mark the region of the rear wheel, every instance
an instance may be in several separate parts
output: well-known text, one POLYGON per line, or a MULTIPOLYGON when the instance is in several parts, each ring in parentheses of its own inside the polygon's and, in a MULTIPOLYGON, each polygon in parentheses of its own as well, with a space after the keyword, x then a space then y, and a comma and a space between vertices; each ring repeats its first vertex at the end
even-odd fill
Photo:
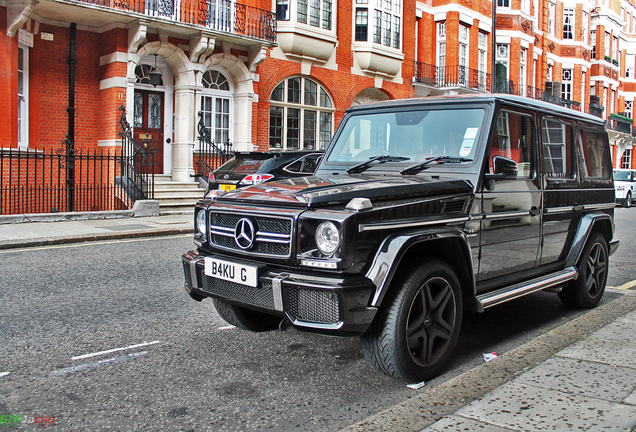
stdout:
POLYGON ((234 305, 219 299, 213 298, 212 300, 216 310, 223 319, 230 324, 240 328, 256 332, 268 331, 278 328, 282 318, 264 313, 255 311, 242 307, 234 305))
POLYGON ((579 261, 578 268, 579 274, 577 279, 573 281, 559 293, 560 300, 565 304, 572 307, 589 308, 595 307, 599 302, 604 292, 608 276, 609 258, 607 242, 602 234, 596 232, 591 235, 587 242, 579 261))
POLYGON ((632 199, 631 192, 628 192, 626 196, 625 200, 623 204, 623 207, 627 208, 631 207, 632 201, 632 199))
POLYGON ((378 315, 367 332, 361 337, 362 349, 368 362, 378 370, 388 375, 410 381, 420 381, 428 379, 440 373, 445 366, 452 353, 458 338, 463 309, 461 292, 459 282, 452 268, 443 261, 432 259, 391 284, 390 291, 384 300, 378 315))

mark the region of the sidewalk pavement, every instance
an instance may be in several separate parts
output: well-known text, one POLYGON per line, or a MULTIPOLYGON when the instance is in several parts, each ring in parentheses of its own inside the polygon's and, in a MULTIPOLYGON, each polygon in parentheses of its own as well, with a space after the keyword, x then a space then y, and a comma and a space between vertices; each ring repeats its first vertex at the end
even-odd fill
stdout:
MULTIPOLYGON (((348 432, 391 431, 474 431, 497 432, 524 431, 617 431, 636 432, 636 292, 629 291, 618 299, 608 302, 565 324, 444 383, 430 388, 425 386, 412 398, 344 429, 348 432)), ((109 239, 193 233, 193 214, 133 217, 128 213, 107 212, 77 215, 30 215, 15 219, 0 218, 0 250, 109 239)))

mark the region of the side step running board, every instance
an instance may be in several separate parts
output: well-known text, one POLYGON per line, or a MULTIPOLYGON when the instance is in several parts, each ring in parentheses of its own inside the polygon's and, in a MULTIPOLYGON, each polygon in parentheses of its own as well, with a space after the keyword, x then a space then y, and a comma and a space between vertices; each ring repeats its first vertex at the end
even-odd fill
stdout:
POLYGON ((478 303, 478 311, 483 312, 483 309, 511 300, 521 297, 528 294, 555 286, 574 279, 577 277, 577 269, 574 267, 569 267, 564 270, 517 284, 502 288, 495 291, 476 296, 478 303))

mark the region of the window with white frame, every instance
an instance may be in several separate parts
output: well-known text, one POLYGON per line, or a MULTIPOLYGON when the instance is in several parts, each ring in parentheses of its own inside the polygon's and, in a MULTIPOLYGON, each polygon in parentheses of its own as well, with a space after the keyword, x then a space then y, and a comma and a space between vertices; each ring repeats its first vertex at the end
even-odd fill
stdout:
POLYGON ((548 81, 552 81, 553 73, 552 75, 553 67, 553 66, 549 64, 548 65, 548 69, 546 75, 546 80, 548 81))
POLYGON ((320 28, 327 30, 332 30, 332 0, 297 0, 297 23, 307 24, 313 27, 320 28))
POLYGON ((633 101, 625 101, 624 113, 626 117, 633 118, 633 101))
POLYGON ((521 0, 521 10, 523 13, 530 14, 530 1, 528 0, 521 0))
POLYGON ((461 67, 468 67, 468 56, 469 38, 469 34, 468 27, 464 25, 460 24, 459 29, 459 36, 458 40, 459 44, 459 60, 458 65, 461 67))
POLYGON ((20 44, 18 50, 18 110, 17 114, 18 130, 18 149, 28 149, 28 121, 29 115, 28 111, 29 99, 29 48, 20 44))
POLYGON ((626 66, 625 77, 628 78, 635 78, 634 72, 635 62, 635 55, 633 54, 626 54, 626 61, 625 68, 626 66))
POLYGON ((563 39, 571 40, 574 39, 574 9, 570 8, 564 8, 563 13, 563 39))
POLYGON ((594 30, 593 29, 590 33, 591 56, 592 59, 596 59, 596 31, 594 30))
POLYGON ((619 39, 616 37, 614 37, 614 46, 613 50, 612 57, 615 61, 617 66, 620 66, 620 56, 619 39))
POLYGON ((521 95, 525 94, 527 66, 527 48, 521 48, 520 55, 520 61, 519 80, 521 95))
POLYGON ((437 25, 437 66, 442 68, 445 67, 446 59, 446 22, 438 22, 437 25))
POLYGON ((487 49, 488 45, 487 40, 487 35, 481 31, 478 36, 478 56, 479 86, 480 90, 485 91, 486 77, 487 68, 486 64, 487 60, 487 49))
POLYGON ((292 77, 283 81, 275 87, 270 97, 269 147, 273 149, 325 149, 332 136, 334 110, 331 98, 324 87, 311 79, 304 77, 292 77))
POLYGON ((500 7, 510 7, 510 0, 497 0, 497 6, 500 7))
POLYGON ((573 82, 572 69, 568 69, 564 68, 562 71, 562 98, 568 100, 572 100, 572 84, 573 82))
POLYGON ((584 44, 587 44, 588 40, 588 28, 589 16, 587 12, 583 12, 582 14, 581 35, 581 39, 584 44))
POLYGON ((279 20, 283 21, 287 21, 290 19, 290 15, 289 11, 290 3, 289 5, 290 0, 276 0, 276 19, 279 20))
POLYGON ((208 70, 203 74, 202 83, 204 88, 201 92, 201 111, 203 114, 204 127, 209 131, 211 139, 215 143, 225 143, 232 141, 231 118, 233 111, 233 98, 229 81, 222 72, 215 70, 208 70))
POLYGON ((552 2, 551 1, 549 5, 548 22, 548 32, 551 36, 555 34, 555 20, 556 8, 556 4, 552 2))
POLYGON ((582 72, 581 77, 581 91, 580 95, 581 95, 580 99, 582 106, 584 103, 585 100, 586 102, 586 72, 582 72))
POLYGON ((401 49, 402 0, 375 0, 375 5, 370 4, 370 0, 355 0, 355 40, 363 42, 368 41, 397 49, 401 49))
POLYGON ((631 169, 632 149, 626 149, 623 154, 621 160, 621 168, 626 169, 631 169))

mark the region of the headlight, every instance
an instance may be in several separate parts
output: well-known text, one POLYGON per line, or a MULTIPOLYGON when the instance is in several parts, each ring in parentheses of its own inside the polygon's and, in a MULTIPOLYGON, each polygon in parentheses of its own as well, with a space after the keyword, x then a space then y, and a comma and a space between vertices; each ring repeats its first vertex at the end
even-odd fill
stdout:
POLYGON ((204 210, 200 210, 197 214, 195 220, 196 229, 197 229, 199 233, 204 234, 206 234, 206 211, 204 210))
POLYGON ((331 255, 336 251, 340 243, 340 232, 334 223, 330 222, 323 222, 316 228, 315 237, 316 244, 321 253, 325 255, 331 255))

